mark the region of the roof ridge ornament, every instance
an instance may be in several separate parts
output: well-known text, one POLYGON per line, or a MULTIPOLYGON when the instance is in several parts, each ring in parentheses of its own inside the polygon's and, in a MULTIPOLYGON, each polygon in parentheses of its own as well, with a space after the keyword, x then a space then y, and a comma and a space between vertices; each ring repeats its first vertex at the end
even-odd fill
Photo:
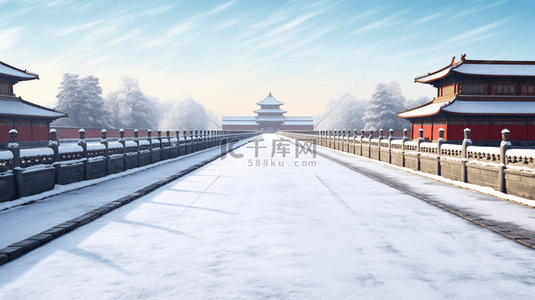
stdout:
POLYGON ((453 57, 450 64, 450 65, 454 66, 453 65, 455 61, 455 57, 456 58, 454 55, 453 57))
POLYGON ((461 61, 465 61, 466 56, 466 52, 465 54, 462 54, 461 57, 461 61))
POLYGON ((272 97, 272 95, 270 91, 268 97, 272 97))

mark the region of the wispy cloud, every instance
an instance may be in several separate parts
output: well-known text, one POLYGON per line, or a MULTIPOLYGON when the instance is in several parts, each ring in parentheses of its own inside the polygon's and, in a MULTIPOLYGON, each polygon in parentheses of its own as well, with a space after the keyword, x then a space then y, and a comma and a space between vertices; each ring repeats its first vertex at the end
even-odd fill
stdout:
POLYGON ((195 27, 193 23, 194 22, 186 22, 188 23, 181 24, 174 27, 167 31, 167 33, 163 36, 159 38, 150 40, 147 42, 139 46, 139 49, 146 49, 164 45, 172 41, 176 36, 181 34, 195 27))
POLYGON ((215 30, 222 30, 232 26, 240 22, 242 20, 240 19, 233 19, 235 20, 230 20, 223 23, 215 27, 215 30))
POLYGON ((369 24, 351 33, 350 35, 355 35, 381 28, 390 27, 400 22, 398 21, 393 21, 396 19, 400 16, 409 11, 410 10, 404 10, 398 12, 394 14, 389 17, 383 19, 369 24))
POLYGON ((430 21, 442 15, 443 14, 442 12, 438 12, 438 13, 433 14, 420 19, 416 21, 410 25, 408 26, 413 26, 422 24, 430 21))
POLYGON ((118 38, 114 39, 107 44, 107 46, 109 46, 126 41, 131 39, 139 34, 140 30, 136 30, 128 34, 122 36, 118 38))
POLYGON ((441 43, 443 45, 450 45, 461 42, 471 41, 473 42, 475 38, 479 37, 483 34, 495 28, 504 23, 504 21, 499 21, 494 23, 493 23, 473 29, 460 34, 446 40, 441 43))
POLYGON ((82 24, 72 27, 68 29, 63 30, 57 33, 56 36, 61 36, 74 33, 88 29, 93 27, 103 22, 105 20, 96 20, 98 21, 94 21, 82 24))
POLYGON ((13 46, 17 43, 19 38, 19 34, 23 27, 19 26, 2 31, 0 31, 0 50, 1 50, 7 49, 13 46))
MULTIPOLYGON (((456 12, 452 15, 451 20, 470 15, 474 13, 479 12, 490 9, 503 4, 507 2, 509 2, 509 0, 501 0, 503 1, 493 2, 495 3, 482 2, 485 4, 468 7, 463 8, 465 9, 460 10, 456 10, 456 12)), ((481 1, 477 1, 476 3, 481 3, 481 1)))
POLYGON ((101 62, 105 61, 113 57, 114 56, 108 55, 110 56, 104 56, 95 58, 84 63, 85 66, 88 66, 100 63, 101 62))

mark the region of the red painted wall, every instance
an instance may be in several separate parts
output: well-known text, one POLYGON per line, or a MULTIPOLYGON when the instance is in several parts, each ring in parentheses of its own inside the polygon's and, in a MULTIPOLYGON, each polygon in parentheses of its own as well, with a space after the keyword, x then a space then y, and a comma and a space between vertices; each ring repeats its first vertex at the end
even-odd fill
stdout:
POLYGON ((0 126, 0 142, 9 142, 9 131, 15 127, 11 126, 0 126))
POLYGON ((48 126, 44 127, 36 126, 32 126, 33 136, 33 141, 44 141, 49 140, 49 132, 50 128, 48 126))
POLYGON ((501 140, 502 136, 501 131, 504 129, 508 129, 510 132, 510 140, 526 140, 528 135, 527 130, 527 125, 522 125, 500 124, 493 124, 492 127, 492 135, 491 139, 494 140, 501 140))
POLYGON ((464 129, 467 128, 467 125, 456 125, 448 124, 447 127, 447 133, 446 140, 463 140, 464 138, 464 129))
POLYGON ((471 139, 474 140, 491 140, 491 126, 489 125, 471 125, 467 126, 471 131, 471 139))

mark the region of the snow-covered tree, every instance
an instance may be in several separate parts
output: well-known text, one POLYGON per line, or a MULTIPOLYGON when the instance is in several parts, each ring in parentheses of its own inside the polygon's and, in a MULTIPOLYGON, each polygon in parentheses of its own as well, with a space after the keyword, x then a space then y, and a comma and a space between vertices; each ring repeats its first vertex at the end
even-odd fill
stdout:
POLYGON ((69 114, 69 118, 63 118, 54 123, 55 125, 72 126, 88 128, 108 128, 110 125, 110 113, 105 107, 102 95, 102 89, 99 84, 99 79, 93 76, 81 77, 77 74, 65 73, 59 87, 60 91, 57 96, 58 101, 55 107, 60 111, 65 112, 69 114))
POLYGON ((364 114, 366 101, 357 99, 352 95, 348 95, 342 100, 343 94, 337 98, 330 101, 325 112, 314 120, 317 126, 316 129, 319 130, 346 129, 356 129, 360 131, 364 126, 364 122, 361 120, 364 114))
POLYGON ((396 116, 396 113, 404 110, 405 102, 405 98, 402 93, 398 83, 394 82, 386 84, 382 83, 378 84, 372 96, 368 101, 365 114, 362 119, 365 123, 364 130, 376 130, 383 129, 386 131, 390 129, 402 129, 403 127, 407 127, 408 122, 396 116))
POLYGON ((107 94, 105 99, 106 107, 110 110, 115 128, 153 128, 157 126, 159 122, 159 110, 160 104, 157 98, 146 96, 141 90, 137 79, 125 76, 121 76, 121 88, 107 94))
POLYGON ((212 111, 206 111, 203 105, 189 98, 187 98, 182 101, 171 104, 164 114, 162 122, 160 124, 160 128, 167 130, 172 130, 177 129, 181 130, 186 129, 218 129, 219 127, 212 122, 213 119, 216 123, 218 121, 212 111))

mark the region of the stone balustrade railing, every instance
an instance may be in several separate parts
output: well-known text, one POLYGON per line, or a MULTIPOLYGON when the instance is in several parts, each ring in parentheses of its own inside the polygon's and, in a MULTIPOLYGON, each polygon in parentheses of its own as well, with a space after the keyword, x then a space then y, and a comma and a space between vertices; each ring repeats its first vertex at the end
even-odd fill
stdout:
POLYGON ((420 128, 418 140, 410 140, 405 129, 403 139, 394 138, 390 129, 388 137, 384 137, 381 129, 378 137, 373 137, 373 131, 366 133, 363 129, 358 136, 357 130, 344 132, 339 130, 317 131, 283 131, 279 134, 299 140, 311 142, 321 146, 350 153, 422 172, 441 176, 451 179, 493 188, 499 191, 530 199, 535 199, 535 148, 525 149, 513 148, 509 140, 510 133, 506 128, 502 132, 502 141, 500 147, 491 147, 473 146, 470 137, 471 133, 470 129, 464 129, 464 139, 461 145, 444 143, 444 129, 439 130, 439 140, 432 142, 425 142, 423 136, 423 130, 420 128), (343 146, 337 141, 344 140, 343 146))
POLYGON ((17 140, 18 132, 14 129, 9 132, 10 142, 6 151, 0 151, 0 202, 9 201, 14 199, 39 193, 52 189, 55 184, 67 184, 80 181, 93 179, 139 167, 225 144, 235 139, 241 139, 261 134, 257 131, 185 130, 181 132, 177 130, 175 136, 170 137, 170 131, 166 131, 164 137, 160 130, 155 137, 149 129, 146 138, 139 138, 137 129, 134 133, 134 137, 128 140, 124 139, 124 131, 120 130, 120 137, 118 141, 108 142, 106 130, 102 130, 100 142, 86 142, 84 129, 79 130, 79 139, 77 143, 60 144, 57 137, 55 128, 50 130, 50 139, 47 148, 20 149, 17 140))

